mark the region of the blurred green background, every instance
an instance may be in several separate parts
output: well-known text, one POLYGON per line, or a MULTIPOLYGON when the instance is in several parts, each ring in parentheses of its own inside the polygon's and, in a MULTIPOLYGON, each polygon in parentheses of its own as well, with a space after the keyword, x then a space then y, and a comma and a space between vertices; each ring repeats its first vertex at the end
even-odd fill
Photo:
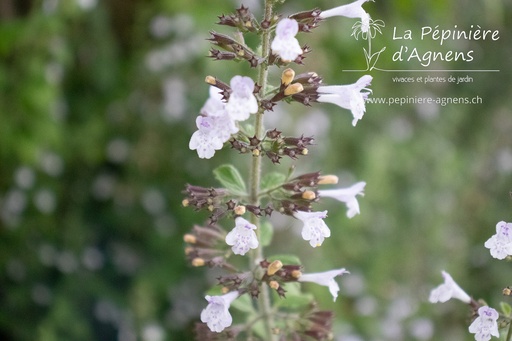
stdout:
MULTIPOLYGON (((185 183, 216 187, 210 171, 222 163, 233 162, 243 170, 249 158, 223 149, 210 160, 201 160, 187 147, 198 113, 209 93, 203 77, 210 74, 227 81, 236 74, 255 75, 246 63, 215 62, 208 58, 208 30, 231 31, 215 24, 218 15, 232 12, 239 2, 224 0, 41 0, 1 0, 0 9, 0 339, 27 341, 133 340, 152 341, 192 339, 192 327, 205 303, 204 293, 214 282, 214 275, 205 269, 191 268, 184 259, 182 235, 207 217, 180 206, 185 183)), ((360 215, 348 221, 343 205, 326 200, 315 207, 328 210, 332 235, 321 248, 310 249, 289 218, 275 219, 277 236, 268 253, 299 252, 308 273, 346 267, 352 274, 342 278, 340 296, 335 304, 324 287, 309 286, 325 309, 336 310, 335 340, 473 340, 467 331, 468 311, 460 301, 431 306, 426 301, 430 289, 442 282, 440 270, 447 270, 468 293, 498 308, 502 288, 512 284, 508 263, 493 259, 483 245, 500 220, 512 221, 512 183, 512 77, 511 56, 512 3, 506 0, 380 1, 363 5, 373 18, 383 20, 387 25, 372 43, 375 50, 386 47, 376 66, 387 69, 397 68, 390 55, 405 42, 392 39, 393 27, 418 31, 424 26, 467 28, 471 25, 500 30, 500 40, 436 43, 416 36, 410 44, 422 51, 474 50, 475 61, 434 64, 431 69, 500 69, 497 73, 468 73, 474 82, 462 84, 393 84, 393 73, 371 70, 373 97, 482 97, 482 105, 399 105, 368 104, 365 117, 354 129, 349 112, 327 104, 308 107, 281 104, 266 116, 267 126, 297 135, 314 135, 317 143, 307 157, 295 162, 298 171, 317 171, 339 175, 341 186, 364 180, 367 184, 360 215)), ((364 68, 363 41, 350 36, 355 19, 331 18, 310 34, 299 34, 298 39, 314 49, 297 72, 316 71, 327 84, 353 84, 363 73, 342 71, 364 68)), ((327 9, 344 3, 324 0, 288 1, 279 9, 286 15, 316 7, 327 9)), ((259 17, 262 7, 258 0, 243 2, 259 17)), ((397 65, 406 69, 419 68, 412 62, 397 65)), ((272 83, 279 80, 278 70, 270 75, 272 83)), ((447 77, 450 72, 420 74, 447 77)), ((265 170, 277 168, 266 161, 265 170)))

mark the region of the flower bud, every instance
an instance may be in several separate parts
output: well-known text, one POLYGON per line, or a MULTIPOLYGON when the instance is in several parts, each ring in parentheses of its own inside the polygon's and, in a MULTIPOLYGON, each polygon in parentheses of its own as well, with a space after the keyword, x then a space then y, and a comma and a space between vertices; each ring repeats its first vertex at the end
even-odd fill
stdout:
POLYGON ((187 243, 191 244, 195 244, 197 241, 197 239, 195 235, 189 234, 185 234, 183 238, 183 240, 187 243))
POLYGON ((293 270, 291 273, 291 275, 292 277, 297 279, 301 277, 302 276, 302 272, 299 270, 293 270))
POLYGON ((184 207, 188 207, 189 203, 189 200, 188 199, 184 199, 182 202, 182 206, 184 207))
POLYGON ((222 287, 221 290, 222 294, 227 294, 229 292, 229 288, 225 287, 222 287))
POLYGON ((260 151, 259 149, 255 149, 252 151, 252 155, 257 157, 258 156, 260 155, 260 151))
POLYGON ((285 88, 284 93, 285 96, 289 96, 294 95, 303 91, 304 89, 302 84, 298 83, 294 83, 285 88))
POLYGON ((281 80, 281 84, 284 86, 288 86, 293 80, 295 76, 295 73, 293 69, 289 68, 286 68, 282 73, 281 80))
POLYGON ((272 276, 273 275, 279 270, 283 267, 283 263, 281 261, 277 260, 275 260, 268 266, 267 273, 268 276, 272 276))
POLYGON ((338 177, 335 175, 323 175, 325 176, 320 176, 318 182, 319 185, 330 184, 337 184, 338 182, 338 177))
POLYGON ((302 198, 306 200, 314 200, 316 197, 315 191, 307 190, 302 193, 302 198))
POLYGON ((206 76, 205 81, 207 83, 211 85, 216 85, 216 78, 212 76, 206 76))
POLYGON ((280 286, 278 282, 273 280, 274 281, 270 281, 269 284, 270 288, 275 289, 273 290, 277 290, 280 286))
POLYGON ((245 214, 246 210, 246 207, 242 205, 241 205, 234 207, 234 213, 237 215, 241 215, 245 214))
POLYGON ((201 258, 197 257, 199 258, 194 258, 191 263, 192 263, 192 266, 196 267, 200 267, 205 265, 205 260, 201 258))

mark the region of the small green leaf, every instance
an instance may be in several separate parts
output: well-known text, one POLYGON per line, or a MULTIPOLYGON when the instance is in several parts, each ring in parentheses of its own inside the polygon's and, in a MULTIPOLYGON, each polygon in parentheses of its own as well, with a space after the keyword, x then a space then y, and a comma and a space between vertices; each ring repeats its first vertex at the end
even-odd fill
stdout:
POLYGON ((270 172, 265 175, 262 179, 261 184, 261 191, 264 192, 275 188, 280 186, 286 181, 286 177, 284 174, 276 172, 270 172))
POLYGON ((213 171, 215 178, 227 189, 234 195, 246 195, 246 187, 242 177, 237 169, 233 165, 227 164, 218 167, 213 171))
POLYGON ((266 221, 261 224, 260 229, 260 243, 262 247, 268 246, 272 242, 273 234, 273 225, 266 221))
POLYGON ((500 302, 500 306, 503 313, 506 317, 510 317, 512 312, 512 308, 511 305, 505 302, 500 302))
POLYGON ((301 265, 300 259, 295 255, 281 254, 277 254, 279 255, 274 255, 268 258, 268 261, 271 262, 276 260, 280 260, 284 265, 301 265))
MULTIPOLYGON (((305 307, 309 305, 314 301, 314 297, 311 293, 291 294, 286 291, 285 297, 276 302, 276 306, 283 308, 287 308, 295 310, 305 307)), ((287 284, 284 288, 286 290, 287 288, 287 284)))
POLYGON ((251 124, 245 124, 243 127, 243 131, 248 135, 246 136, 251 137, 255 136, 255 127, 251 124))

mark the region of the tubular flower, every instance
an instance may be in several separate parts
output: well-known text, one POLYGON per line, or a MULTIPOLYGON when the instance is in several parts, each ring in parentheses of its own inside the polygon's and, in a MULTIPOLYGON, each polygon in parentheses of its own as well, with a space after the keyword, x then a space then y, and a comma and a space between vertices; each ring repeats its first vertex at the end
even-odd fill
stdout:
POLYGON ((297 57, 303 53, 298 41, 295 36, 298 32, 299 26, 297 21, 293 19, 284 18, 277 24, 276 31, 276 35, 273 41, 272 40, 271 48, 273 52, 280 56, 281 59, 285 62, 289 62, 294 61, 297 57))
POLYGON ((365 111, 365 102, 372 90, 365 88, 372 82, 372 76, 368 75, 363 75, 356 83, 348 85, 319 86, 317 90, 318 94, 317 102, 325 102, 335 104, 345 109, 351 110, 354 118, 351 125, 355 126, 358 120, 362 119, 365 111))
POLYGON ((332 190, 319 190, 318 192, 320 196, 333 198, 343 202, 347 205, 348 210, 347 213, 347 217, 351 218, 360 213, 359 206, 358 202, 356 198, 357 195, 364 195, 364 188, 366 184, 365 182, 359 182, 347 188, 336 189, 332 190))
POLYGON ((431 291, 429 298, 430 303, 435 303, 439 302, 443 303, 447 301, 452 298, 458 299, 465 303, 470 304, 471 300, 470 296, 463 290, 459 286, 446 271, 441 271, 444 278, 444 283, 440 285, 431 291))
POLYGON ((349 272, 344 269, 346 268, 340 268, 342 269, 333 270, 325 272, 320 273, 302 274, 298 279, 299 282, 311 282, 328 287, 330 292, 333 297, 333 301, 336 301, 338 294, 340 289, 338 283, 333 279, 336 277, 344 274, 349 272))
POLYGON ((319 212, 312 212, 298 211, 293 214, 295 218, 300 219, 303 223, 303 227, 301 235, 304 240, 309 241, 311 246, 314 247, 320 246, 323 242, 325 238, 330 237, 330 230, 322 219, 327 217, 327 211, 319 212))
POLYGON ((489 341, 491 338, 491 336, 500 337, 498 327, 497 320, 499 316, 498 312, 494 309, 487 306, 483 306, 478 309, 478 316, 469 327, 469 332, 475 334, 475 341, 489 341))
POLYGON ((202 310, 200 317, 202 322, 207 324, 207 325, 211 331, 219 333, 232 324, 232 318, 228 310, 231 304, 239 295, 238 291, 233 291, 221 296, 210 296, 208 295, 204 298, 209 302, 206 308, 202 310))
POLYGON ((226 110, 226 105, 222 100, 222 96, 213 85, 210 89, 210 95, 201 110, 201 116, 196 117, 196 125, 198 129, 192 136, 189 144, 189 148, 197 151, 199 157, 208 159, 214 156, 216 150, 221 149, 224 142, 228 141, 231 135, 238 132, 238 128, 235 120, 231 119, 226 110))
POLYGON ((232 92, 226 105, 226 110, 232 120, 243 121, 249 118, 250 114, 255 114, 258 110, 258 103, 256 98, 254 95, 254 81, 249 77, 245 77, 237 75, 232 78, 230 82, 230 85, 232 92))
POLYGON ((368 32, 370 24, 370 15, 361 7, 365 3, 371 0, 357 0, 357 1, 344 5, 340 6, 321 12, 319 16, 320 18, 324 19, 335 16, 342 16, 350 18, 361 18, 361 32, 368 32))
POLYGON ((189 144, 189 148, 192 150, 197 150, 198 155, 200 158, 204 158, 209 159, 215 154, 215 150, 219 150, 223 147, 223 143, 217 135, 214 130, 215 124, 213 118, 200 116, 196 120, 196 125, 198 129, 191 137, 189 144))
POLYGON ((236 226, 228 233, 225 239, 226 243, 231 246, 234 253, 240 255, 244 255, 251 249, 257 248, 259 244, 255 232, 256 226, 250 223, 242 217, 236 217, 235 222, 236 226))
POLYGON ((499 221, 496 226, 496 234, 494 235, 485 242, 484 246, 489 249, 492 256, 497 259, 503 259, 512 254, 512 223, 507 223, 504 221, 499 221))

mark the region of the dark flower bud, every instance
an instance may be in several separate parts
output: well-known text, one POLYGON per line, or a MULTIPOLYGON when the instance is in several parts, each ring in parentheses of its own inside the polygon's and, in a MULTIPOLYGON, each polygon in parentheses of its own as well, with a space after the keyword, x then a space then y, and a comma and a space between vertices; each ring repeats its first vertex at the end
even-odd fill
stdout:
POLYGON ((252 136, 254 137, 249 138, 249 144, 252 146, 257 146, 261 143, 261 139, 260 141, 256 136, 252 136))
POLYGON ((212 48, 211 50, 210 48, 210 53, 209 57, 214 59, 217 60, 232 60, 237 58, 237 56, 235 53, 231 52, 222 52, 218 50, 212 48))
POLYGON ((266 136, 271 139, 276 139, 280 137, 281 135, 281 131, 276 130, 278 129, 274 129, 270 131, 267 131, 266 136))
POLYGON ((265 216, 271 216, 272 212, 273 212, 273 208, 269 205, 271 204, 267 205, 267 207, 265 207, 264 212, 265 216))
POLYGON ((241 153, 246 153, 250 151, 251 149, 248 143, 244 142, 235 139, 231 139, 233 140, 230 140, 231 146, 232 148, 237 150, 241 153))
POLYGON ((218 16, 219 20, 220 21, 216 24, 223 25, 234 27, 238 27, 239 19, 232 15, 227 16, 223 14, 220 16, 218 16))
POLYGON ((262 108, 266 111, 273 111, 273 107, 277 104, 269 100, 261 100, 260 104, 261 108, 262 108))
POLYGON ((277 154, 277 153, 270 151, 266 151, 266 156, 271 160, 273 164, 279 164, 282 157, 277 154))
POLYGON ((252 213, 256 216, 262 216, 262 211, 260 206, 248 205, 246 205, 247 210, 252 213))
POLYGON ((319 16, 321 14, 321 10, 317 8, 311 10, 299 12, 289 16, 289 18, 294 19, 298 21, 310 19, 320 19, 319 16))

